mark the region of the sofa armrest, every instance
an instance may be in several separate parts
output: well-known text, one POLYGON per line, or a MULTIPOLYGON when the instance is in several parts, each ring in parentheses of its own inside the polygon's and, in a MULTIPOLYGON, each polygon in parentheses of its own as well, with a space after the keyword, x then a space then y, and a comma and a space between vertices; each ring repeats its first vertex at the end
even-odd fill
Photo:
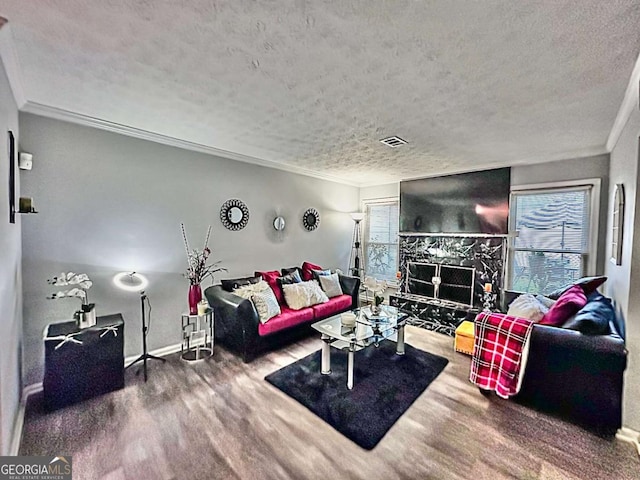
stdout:
POLYGON ((523 379, 522 388, 518 397, 545 410, 553 410, 602 433, 609 434, 614 433, 621 424, 621 416, 623 380, 627 362, 627 351, 623 340, 617 335, 587 335, 577 331, 537 324, 533 326, 528 360, 523 379))
POLYGON ((359 305, 359 297, 360 285, 361 281, 359 277, 350 276, 339 274, 339 280, 341 288, 344 294, 350 295, 352 298, 352 309, 356 309, 359 305))
POLYGON ((259 317, 252 302, 225 290, 219 284, 206 288, 204 293, 210 305, 214 311, 215 333, 216 339, 220 339, 224 344, 236 350, 243 355, 243 359, 248 360, 251 353, 255 351, 258 334, 259 317))

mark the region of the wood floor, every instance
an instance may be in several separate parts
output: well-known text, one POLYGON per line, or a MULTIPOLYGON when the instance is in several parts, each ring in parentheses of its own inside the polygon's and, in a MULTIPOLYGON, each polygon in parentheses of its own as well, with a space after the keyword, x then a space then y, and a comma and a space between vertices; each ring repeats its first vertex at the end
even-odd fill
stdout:
POLYGON ((409 409, 372 451, 364 451, 296 402, 263 380, 264 376, 320 348, 320 339, 310 338, 260 358, 248 365, 219 347, 214 358, 202 364, 186 364, 173 354, 165 364, 153 363, 148 384, 128 370, 126 389, 52 413, 43 413, 38 395, 28 406, 20 455, 73 455, 74 479, 326 479, 591 479, 640 479, 640 461, 632 445, 600 438, 570 424, 495 396, 486 398, 467 381, 470 358, 452 351, 452 339, 414 327, 407 327, 407 341, 418 348, 450 358, 450 364, 409 409))

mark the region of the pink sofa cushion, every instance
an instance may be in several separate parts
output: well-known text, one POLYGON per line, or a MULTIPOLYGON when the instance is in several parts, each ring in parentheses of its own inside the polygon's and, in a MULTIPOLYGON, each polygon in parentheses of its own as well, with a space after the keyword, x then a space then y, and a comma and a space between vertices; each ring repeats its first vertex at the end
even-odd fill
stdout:
POLYGON ((315 305, 311 307, 317 320, 325 318, 343 311, 351 307, 352 303, 352 297, 349 295, 344 294, 330 298, 328 302, 315 305))
POLYGON ((293 310, 287 307, 281 307, 281 314, 278 315, 270 319, 264 324, 260 323, 258 326, 258 334, 261 336, 265 336, 314 319, 314 311, 310 308, 304 308, 300 310, 293 310))
POLYGON ((281 287, 278 283, 277 279, 280 277, 280 273, 277 271, 267 271, 263 272, 255 271, 254 275, 262 277, 263 280, 267 282, 273 291, 278 303, 281 307, 286 305, 281 287))
POLYGON ((314 279, 313 275, 312 270, 323 270, 323 268, 317 265, 308 262, 304 262, 302 265, 302 278, 304 281, 308 281, 314 279))
POLYGON ((577 313, 580 309, 586 305, 587 299, 583 288, 579 285, 574 285, 563 293, 540 321, 540 324, 556 326, 561 326, 571 317, 577 313))

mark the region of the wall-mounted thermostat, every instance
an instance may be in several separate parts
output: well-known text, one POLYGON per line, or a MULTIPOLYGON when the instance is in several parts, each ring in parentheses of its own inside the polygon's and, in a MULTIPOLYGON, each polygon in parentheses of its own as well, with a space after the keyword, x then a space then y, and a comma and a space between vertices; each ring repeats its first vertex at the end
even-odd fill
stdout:
POLYGON ((33 155, 28 153, 20 153, 19 156, 19 160, 18 165, 20 169, 25 170, 31 170, 32 168, 32 161, 33 155))

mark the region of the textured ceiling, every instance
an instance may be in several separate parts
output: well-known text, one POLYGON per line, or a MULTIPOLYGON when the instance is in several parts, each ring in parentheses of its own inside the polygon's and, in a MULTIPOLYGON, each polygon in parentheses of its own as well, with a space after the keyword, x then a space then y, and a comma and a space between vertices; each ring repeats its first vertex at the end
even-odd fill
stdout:
POLYGON ((640 1, 586 0, 372 1, 163 0, 2 0, 0 14, 10 19, 26 100, 256 158, 325 173, 356 184, 371 184, 441 173, 562 158, 567 155, 603 150, 640 49, 640 1), (377 142, 388 135, 399 135, 410 144, 393 150, 377 142))

